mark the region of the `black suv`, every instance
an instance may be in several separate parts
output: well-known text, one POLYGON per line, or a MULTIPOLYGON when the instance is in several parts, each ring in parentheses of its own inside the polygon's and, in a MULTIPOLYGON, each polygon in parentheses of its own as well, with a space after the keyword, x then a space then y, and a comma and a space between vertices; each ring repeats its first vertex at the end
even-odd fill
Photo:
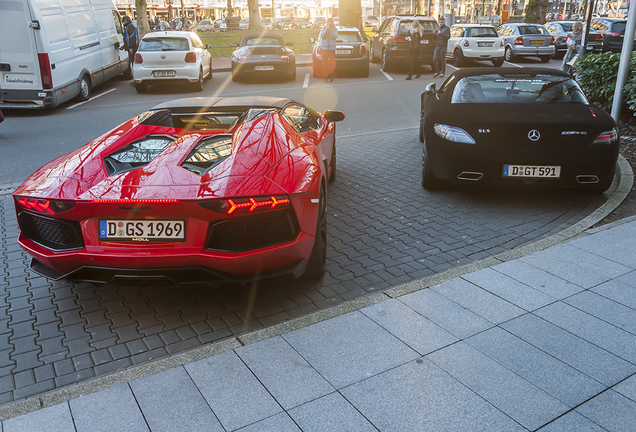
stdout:
POLYGON ((405 40, 409 33, 410 27, 413 20, 418 20, 424 31, 424 36, 421 42, 421 46, 418 58, 420 64, 429 64, 433 69, 433 58, 437 37, 432 33, 438 26, 435 19, 427 16, 413 15, 404 16, 400 15, 387 17, 383 20, 379 29, 373 28, 374 34, 371 39, 371 51, 370 58, 372 63, 382 62, 382 70, 387 71, 392 69, 394 65, 401 64, 410 64, 410 53, 409 42, 405 40))
MULTIPOLYGON (((614 18, 601 17, 597 18, 593 18, 590 26, 598 32, 603 34, 603 53, 608 51, 620 53, 621 52, 627 21, 625 18, 614 18)), ((636 50, 636 41, 633 42, 632 50, 636 50)))

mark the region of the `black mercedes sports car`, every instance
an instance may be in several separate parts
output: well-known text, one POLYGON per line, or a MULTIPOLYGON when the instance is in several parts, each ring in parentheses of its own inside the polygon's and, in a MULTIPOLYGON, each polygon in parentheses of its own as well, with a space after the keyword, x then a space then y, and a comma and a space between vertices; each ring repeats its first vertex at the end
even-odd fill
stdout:
POLYGON ((616 123, 609 114, 589 102, 577 82, 564 72, 552 69, 530 68, 472 68, 454 72, 437 90, 434 83, 429 84, 421 97, 420 139, 424 144, 423 157, 422 186, 427 189, 439 188, 453 182, 491 183, 581 188, 602 192, 612 184, 619 147, 619 135, 616 123))
POLYGON ((261 33, 250 33, 243 35, 239 44, 234 41, 231 45, 238 48, 232 53, 231 61, 232 69, 232 80, 237 81, 247 76, 283 76, 290 80, 295 80, 296 76, 295 56, 293 51, 287 47, 294 45, 292 42, 284 43, 282 35, 274 33, 263 32, 261 33))

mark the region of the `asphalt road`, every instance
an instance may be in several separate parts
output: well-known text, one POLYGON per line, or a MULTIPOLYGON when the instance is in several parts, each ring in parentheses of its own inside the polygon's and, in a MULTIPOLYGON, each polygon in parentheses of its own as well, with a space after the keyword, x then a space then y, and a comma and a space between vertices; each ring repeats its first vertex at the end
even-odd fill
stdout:
MULTIPOLYGON (((6 121, 0 125, 0 185, 21 182, 42 165, 59 156, 76 149, 134 116, 163 101, 185 97, 260 95, 287 97, 297 100, 321 112, 331 109, 344 111, 348 117, 339 126, 338 134, 342 137, 415 127, 419 124, 419 105, 420 95, 429 82, 443 83, 443 78, 433 78, 428 66, 423 67, 424 74, 419 80, 405 81, 409 68, 386 75, 378 65, 371 65, 369 78, 340 77, 336 84, 325 85, 322 80, 311 77, 311 67, 299 67, 295 82, 283 82, 272 80, 247 83, 233 83, 228 72, 215 73, 212 81, 207 81, 202 93, 193 92, 185 86, 177 86, 170 88, 150 87, 148 93, 138 94, 128 81, 112 80, 94 89, 92 100, 82 103, 72 101, 49 111, 4 110, 6 121)), ((541 63, 538 58, 529 58, 504 65, 560 67, 561 60, 553 60, 546 64, 541 63)), ((467 68, 482 65, 492 66, 491 62, 477 62, 467 68)), ((451 65, 447 65, 447 75, 458 69, 451 65)))
MULTIPOLYGON (((327 272, 320 284, 282 277, 243 286, 227 284, 215 289, 204 286, 170 289, 155 288, 137 289, 106 284, 99 286, 86 283, 52 282, 28 270, 29 259, 17 244, 18 229, 11 196, 0 196, 0 405, 157 359, 313 312, 371 293, 491 256, 556 233, 582 220, 603 203, 607 196, 566 191, 545 191, 460 188, 433 193, 421 188, 421 147, 417 131, 420 93, 433 76, 430 72, 418 80, 405 81, 406 72, 386 75, 374 64, 368 79, 342 77, 333 85, 308 77, 309 68, 299 68, 296 83, 232 83, 228 73, 217 73, 201 95, 188 92, 188 96, 259 94, 285 96, 300 100, 320 111, 339 108, 348 116, 338 127, 338 179, 329 187, 327 272)), ((113 81, 96 90, 94 99, 81 105, 71 103, 49 112, 7 112, 7 119, 0 127, 0 185, 21 181, 46 162, 81 145, 161 101, 185 96, 177 89, 150 89, 150 93, 139 96, 127 82, 113 81)), ((539 64, 529 59, 526 64, 539 64)))

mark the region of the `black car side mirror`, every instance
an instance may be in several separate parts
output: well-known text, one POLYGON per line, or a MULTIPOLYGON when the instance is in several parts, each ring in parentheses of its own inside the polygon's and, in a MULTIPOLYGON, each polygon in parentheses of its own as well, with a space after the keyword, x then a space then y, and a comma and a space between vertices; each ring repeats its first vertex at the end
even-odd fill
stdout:
POLYGON ((424 91, 424 94, 431 95, 436 93, 436 84, 434 83, 429 83, 426 87, 424 91))
POLYGON ((237 47, 240 45, 236 42, 233 42, 229 45, 233 47, 237 47))
POLYGON ((325 112, 324 117, 330 122, 339 122, 343 120, 344 120, 345 116, 343 112, 339 111, 334 111, 330 110, 325 112))

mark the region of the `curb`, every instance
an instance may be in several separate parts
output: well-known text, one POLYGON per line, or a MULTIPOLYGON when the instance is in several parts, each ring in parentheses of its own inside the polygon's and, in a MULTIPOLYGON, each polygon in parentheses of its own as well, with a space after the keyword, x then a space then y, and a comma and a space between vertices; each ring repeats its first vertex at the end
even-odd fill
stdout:
POLYGON ((0 407, 0 420, 5 420, 29 413, 79 397, 192 362, 270 338, 367 307, 393 298, 397 298, 432 286, 457 277, 525 256, 572 239, 593 234, 636 219, 636 215, 599 227, 592 227, 617 208, 630 192, 634 182, 634 175, 630 165, 623 156, 619 155, 616 178, 618 183, 610 198, 589 216, 561 232, 509 251, 465 265, 450 269, 441 273, 360 297, 314 313, 228 339, 208 344, 168 357, 152 361, 117 372, 54 390, 0 407))

